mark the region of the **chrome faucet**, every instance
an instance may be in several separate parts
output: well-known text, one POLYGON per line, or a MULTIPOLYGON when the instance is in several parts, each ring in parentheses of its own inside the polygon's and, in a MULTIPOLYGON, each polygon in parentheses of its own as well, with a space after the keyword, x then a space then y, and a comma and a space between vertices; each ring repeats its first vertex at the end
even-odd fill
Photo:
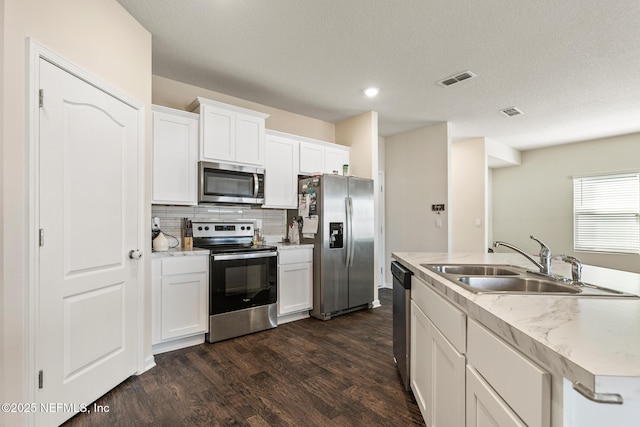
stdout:
POLYGON ((559 255, 557 258, 563 261, 571 264, 572 272, 572 282, 578 284, 582 284, 581 278, 582 268, 582 262, 577 258, 572 256, 564 255, 559 255))
POLYGON ((529 235, 531 239, 539 243, 541 247, 539 253, 540 262, 537 261, 528 254, 522 250, 515 246, 506 242, 500 241, 494 241, 494 247, 504 246, 509 248, 521 254, 538 267, 541 273, 547 275, 551 275, 551 252, 548 246, 538 239, 532 235, 529 235))

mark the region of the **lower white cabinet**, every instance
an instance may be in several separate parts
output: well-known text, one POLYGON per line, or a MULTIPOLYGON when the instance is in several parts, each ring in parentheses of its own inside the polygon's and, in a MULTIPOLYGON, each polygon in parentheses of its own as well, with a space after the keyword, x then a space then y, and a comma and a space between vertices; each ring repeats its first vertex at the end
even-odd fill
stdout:
POLYGON ((160 353, 204 342, 204 335, 207 331, 208 325, 208 268, 209 256, 206 252, 201 255, 196 255, 156 258, 152 259, 152 342, 154 354, 160 353))
POLYGON ((477 371, 470 366, 467 366, 466 373, 466 427, 527 427, 485 380, 481 377, 477 371))
POLYGON ((278 318, 279 324, 308 317, 309 313, 313 306, 313 247, 302 247, 300 248, 289 248, 278 251, 278 294, 277 298, 278 318))
POLYGON ((465 423, 465 356, 456 350, 451 344, 434 325, 416 303, 412 300, 411 307, 411 387, 426 424, 431 427, 463 427, 465 423))
MULTIPOLYGON (((473 320, 469 319, 467 327, 467 352, 468 364, 476 370, 506 405, 514 411, 524 424, 530 427, 549 427, 551 423, 551 377, 549 373, 542 369, 491 332, 473 320)), ((467 424, 474 427, 476 424, 467 424)))

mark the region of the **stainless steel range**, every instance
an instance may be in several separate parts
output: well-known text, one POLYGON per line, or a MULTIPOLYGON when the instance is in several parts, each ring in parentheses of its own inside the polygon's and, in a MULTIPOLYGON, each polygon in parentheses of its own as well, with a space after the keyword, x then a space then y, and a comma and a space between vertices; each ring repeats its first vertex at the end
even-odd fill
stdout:
POLYGON ((250 221, 209 221, 205 222, 193 221, 193 246, 211 250, 210 261, 209 332, 205 340, 211 343, 267 329, 277 327, 277 249, 272 246, 253 246, 254 223, 250 221))

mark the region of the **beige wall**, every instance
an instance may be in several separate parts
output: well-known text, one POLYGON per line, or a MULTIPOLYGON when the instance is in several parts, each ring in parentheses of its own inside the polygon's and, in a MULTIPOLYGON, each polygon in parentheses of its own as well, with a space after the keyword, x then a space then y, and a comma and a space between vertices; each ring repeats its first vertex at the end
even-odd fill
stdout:
POLYGON ((329 142, 335 142, 335 124, 267 106, 177 81, 158 76, 153 76, 153 104, 184 110, 198 97, 202 97, 265 113, 270 115, 266 121, 266 128, 273 130, 316 139, 329 142))
POLYGON ((640 133, 595 140, 522 152, 522 165, 493 170, 493 239, 508 241, 531 253, 538 253, 538 245, 528 238, 531 233, 546 243, 555 255, 564 253, 577 256, 586 264, 618 269, 640 273, 640 255, 598 254, 573 251, 573 197, 572 176, 640 170, 640 133))
POLYGON ((451 248, 452 252, 487 252, 487 175, 488 171, 485 138, 476 138, 469 140, 457 142, 451 145, 451 172, 452 180, 451 202, 452 222, 451 226, 452 236, 452 243, 451 248))
POLYGON ((336 143, 351 147, 350 152, 350 174, 359 177, 373 179, 377 179, 378 163, 378 117, 376 112, 368 112, 358 116, 345 120, 336 124, 336 143))
MULTIPOLYGON (((3 316, 2 349, 4 355, 3 402, 27 402, 25 370, 26 362, 25 343, 28 267, 26 236, 28 231, 28 197, 27 145, 25 137, 25 98, 27 69, 25 39, 30 36, 49 49, 140 102, 146 106, 146 136, 147 158, 150 159, 151 111, 151 35, 114 0, 85 1, 81 0, 4 0, 3 15, 3 59, 2 154, 2 241, 3 247, 2 284, 2 312, 3 316)), ((4 420, 7 425, 21 425, 26 419, 12 416, 4 420)), ((150 203, 150 192, 148 188, 144 199, 150 203)))
MULTIPOLYGON (((386 199, 385 203, 386 247, 386 265, 389 266, 391 253, 399 251, 414 251, 418 252, 435 251, 448 251, 450 244, 449 220, 450 210, 449 192, 450 182, 450 147, 449 124, 444 122, 438 124, 385 138, 385 161, 386 199), (431 211, 431 204, 446 204, 446 211, 439 216, 431 211), (438 217, 442 222, 442 226, 438 229, 435 224, 438 217)), ((391 277, 387 267, 387 283, 391 283, 391 277)))

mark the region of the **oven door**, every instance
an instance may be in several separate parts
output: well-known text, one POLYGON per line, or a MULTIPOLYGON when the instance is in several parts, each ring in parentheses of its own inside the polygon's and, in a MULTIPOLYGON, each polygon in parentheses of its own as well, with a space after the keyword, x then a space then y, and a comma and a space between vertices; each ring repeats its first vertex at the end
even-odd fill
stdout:
POLYGON ((211 255, 210 291, 210 315, 217 314, 258 306, 276 303, 277 297, 277 251, 261 252, 218 254, 211 255))

